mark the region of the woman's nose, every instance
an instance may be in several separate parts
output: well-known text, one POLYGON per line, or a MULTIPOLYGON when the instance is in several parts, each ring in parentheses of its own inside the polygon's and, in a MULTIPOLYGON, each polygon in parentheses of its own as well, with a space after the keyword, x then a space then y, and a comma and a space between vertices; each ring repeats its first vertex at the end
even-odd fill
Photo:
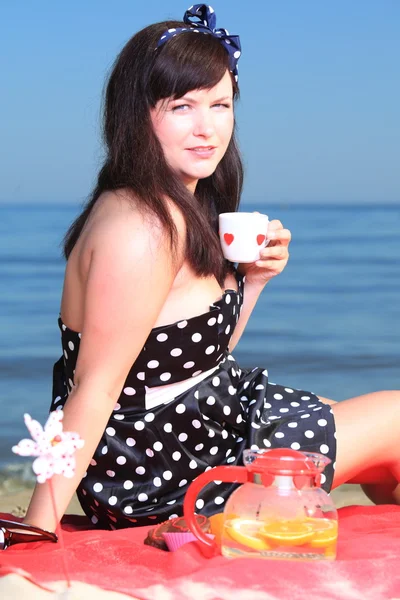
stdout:
POLYGON ((196 116, 196 119, 194 127, 194 134, 200 136, 209 137, 214 134, 214 129, 213 116, 208 108, 204 110, 199 110, 196 116))

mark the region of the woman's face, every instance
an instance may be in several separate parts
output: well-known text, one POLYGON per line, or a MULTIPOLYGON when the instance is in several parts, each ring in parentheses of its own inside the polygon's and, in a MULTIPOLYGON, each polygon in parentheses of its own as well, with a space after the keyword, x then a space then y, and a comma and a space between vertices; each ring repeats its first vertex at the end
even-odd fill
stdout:
POLYGON ((174 100, 169 98, 160 100, 150 112, 154 131, 161 144, 168 164, 178 173, 189 190, 194 193, 198 180, 210 176, 215 170, 225 153, 232 135, 234 124, 233 101, 233 88, 230 74, 227 70, 225 75, 217 85, 211 89, 193 90, 189 92, 181 98, 174 100))

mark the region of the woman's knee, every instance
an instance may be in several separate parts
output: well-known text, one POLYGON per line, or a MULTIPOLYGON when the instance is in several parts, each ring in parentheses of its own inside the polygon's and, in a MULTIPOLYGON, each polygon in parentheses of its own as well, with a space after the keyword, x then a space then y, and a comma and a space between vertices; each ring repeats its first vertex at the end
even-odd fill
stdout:
POLYGON ((340 402, 332 406, 335 419, 337 446, 337 454, 335 480, 335 486, 358 477, 362 472, 379 467, 389 468, 394 473, 397 480, 399 481, 397 470, 400 470, 400 453, 398 449, 400 438, 400 392, 392 391, 386 391, 368 394, 340 402))

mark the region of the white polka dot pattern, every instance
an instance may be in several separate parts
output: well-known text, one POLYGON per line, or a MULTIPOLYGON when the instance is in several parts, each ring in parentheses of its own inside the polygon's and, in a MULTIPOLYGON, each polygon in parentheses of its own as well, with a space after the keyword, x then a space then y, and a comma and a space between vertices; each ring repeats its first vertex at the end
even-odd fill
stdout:
MULTIPOLYGON (((188 485, 201 473, 221 464, 241 464, 243 448, 262 448, 288 447, 318 452, 334 460, 336 447, 333 416, 326 404, 322 405, 316 396, 307 392, 277 385, 269 381, 266 368, 241 369, 228 351, 229 341, 239 317, 243 300, 243 278, 237 276, 239 292, 228 290, 212 305, 207 313, 153 329, 125 381, 111 417, 89 467, 78 488, 78 496, 87 515, 105 528, 152 524, 166 520, 175 514, 182 514, 182 501, 188 485), (145 388, 172 384, 217 366, 216 371, 176 398, 149 410, 145 408, 145 388)), ((53 409, 62 408, 73 380, 80 339, 77 333, 61 326, 63 351, 67 352, 55 366, 53 409)), ((197 500, 196 510, 210 515, 226 501, 232 487, 217 481, 206 488, 197 500)), ((334 465, 324 471, 323 483, 327 490, 331 487, 334 465)))

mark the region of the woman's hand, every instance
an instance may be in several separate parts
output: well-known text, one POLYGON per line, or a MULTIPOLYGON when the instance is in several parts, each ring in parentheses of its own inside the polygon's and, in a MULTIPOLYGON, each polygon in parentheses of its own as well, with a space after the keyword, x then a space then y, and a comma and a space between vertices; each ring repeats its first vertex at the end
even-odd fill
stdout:
POLYGON ((284 229, 282 223, 278 220, 273 220, 269 223, 268 230, 269 245, 261 250, 260 255, 260 260, 253 263, 243 263, 239 264, 238 269, 239 273, 246 276, 246 283, 258 285, 263 287, 270 279, 281 273, 286 266, 289 258, 289 253, 288 249, 291 239, 291 233, 288 229, 284 229))

